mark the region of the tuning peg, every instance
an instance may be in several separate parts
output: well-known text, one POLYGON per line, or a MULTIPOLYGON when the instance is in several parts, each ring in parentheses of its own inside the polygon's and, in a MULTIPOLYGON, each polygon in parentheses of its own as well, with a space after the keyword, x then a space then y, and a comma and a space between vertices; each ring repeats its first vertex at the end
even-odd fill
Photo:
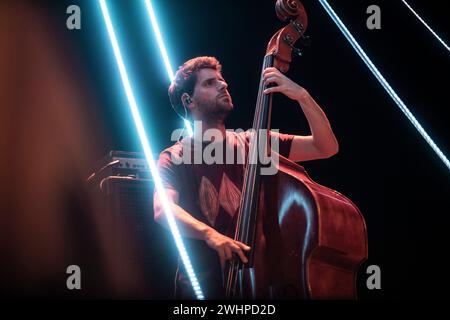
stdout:
POLYGON ((303 35, 300 37, 300 41, 302 45, 306 47, 310 46, 312 41, 310 37, 311 36, 307 36, 303 35))
POLYGON ((301 56, 303 55, 300 49, 295 47, 292 47, 293 53, 299 55, 297 56, 301 56))

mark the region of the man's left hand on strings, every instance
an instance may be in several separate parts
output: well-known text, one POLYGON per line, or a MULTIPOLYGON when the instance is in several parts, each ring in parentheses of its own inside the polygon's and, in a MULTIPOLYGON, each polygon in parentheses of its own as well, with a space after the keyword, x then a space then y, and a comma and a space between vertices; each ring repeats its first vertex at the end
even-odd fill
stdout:
POLYGON ((275 93, 273 92, 278 92, 282 93, 291 99, 296 100, 301 100, 304 95, 306 94, 306 90, 302 87, 287 77, 276 68, 274 67, 268 67, 263 72, 263 77, 265 85, 272 84, 276 86, 268 88, 264 90, 264 94, 275 93))

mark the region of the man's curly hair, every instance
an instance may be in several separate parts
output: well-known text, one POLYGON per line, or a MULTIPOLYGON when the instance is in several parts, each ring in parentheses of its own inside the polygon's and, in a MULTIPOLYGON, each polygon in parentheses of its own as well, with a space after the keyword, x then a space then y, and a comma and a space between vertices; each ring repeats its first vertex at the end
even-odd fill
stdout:
POLYGON ((197 79, 197 74, 199 70, 207 68, 216 70, 221 72, 222 68, 221 64, 215 57, 201 56, 188 60, 181 66, 179 68, 175 75, 175 77, 168 90, 169 98, 173 108, 180 116, 184 117, 188 115, 188 110, 185 110, 181 98, 184 92, 192 96, 193 94, 197 79))

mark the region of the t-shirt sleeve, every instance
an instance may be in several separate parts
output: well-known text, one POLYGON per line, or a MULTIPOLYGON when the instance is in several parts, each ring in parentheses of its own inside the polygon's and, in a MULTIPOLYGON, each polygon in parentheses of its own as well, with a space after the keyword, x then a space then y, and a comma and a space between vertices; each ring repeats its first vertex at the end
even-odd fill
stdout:
MULTIPOLYGON (((275 141, 271 141, 272 146, 272 150, 273 150, 278 153, 284 157, 288 158, 289 156, 292 142, 295 136, 290 134, 285 134, 277 132, 271 130, 269 131, 270 139, 275 139, 275 141), (276 145, 272 143, 274 142, 278 142, 278 148, 276 148, 276 145)), ((255 132, 251 129, 248 130, 244 132, 247 141, 248 143, 253 136, 255 132)))
POLYGON ((165 188, 170 188, 180 192, 180 180, 181 178, 179 170, 179 165, 175 164, 172 159, 171 154, 169 151, 166 150, 161 153, 158 161, 157 166, 162 183, 165 188))
MULTIPOLYGON (((292 143, 293 139, 294 139, 294 135, 280 133, 272 131, 269 132, 271 139, 274 138, 278 140, 278 144, 279 150, 274 150, 284 157, 288 158, 289 156, 292 143)), ((274 149, 274 145, 272 145, 272 149, 274 149)))

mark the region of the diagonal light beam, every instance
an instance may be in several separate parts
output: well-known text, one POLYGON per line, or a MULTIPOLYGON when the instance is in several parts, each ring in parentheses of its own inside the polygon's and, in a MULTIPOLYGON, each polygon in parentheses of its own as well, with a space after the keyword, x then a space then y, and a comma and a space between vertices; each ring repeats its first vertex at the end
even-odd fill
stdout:
MULTIPOLYGON (((174 73, 170 63, 170 60, 168 56, 166 48, 163 41, 162 37, 153 7, 150 0, 145 0, 146 7, 148 12, 152 27, 156 37, 158 45, 160 49, 161 55, 165 65, 170 81, 171 83, 174 79, 174 73)), ((193 137, 193 130, 190 122, 185 118, 183 118, 185 126, 188 132, 189 136, 193 137)))
POLYGON ((444 154, 431 138, 400 98, 392 88, 361 47, 331 7, 326 0, 318 0, 335 23, 370 70, 397 105, 431 147, 450 171, 450 162, 444 154))
MULTIPOLYGON (((170 82, 174 80, 175 75, 171 66, 170 60, 165 46, 156 17, 153 7, 150 0, 146 0, 145 2, 147 10, 150 20, 160 51, 163 60, 165 65, 170 82)), ((183 118, 185 125, 189 135, 193 137, 193 131, 190 123, 187 119, 183 118)), ((194 283, 192 279, 191 278, 191 283, 194 283)), ((189 278, 191 276, 188 271, 189 278)), ((195 287, 194 290, 195 292, 195 287)))
POLYGON ((138 108, 130 83, 115 34, 108 10, 105 0, 99 0, 102 13, 119 71, 128 102, 145 155, 159 196, 161 200, 168 222, 171 231, 180 254, 182 261, 191 281, 195 293, 198 299, 204 300, 204 296, 201 289, 190 260, 184 245, 166 194, 154 160, 150 145, 146 135, 142 120, 141 119, 138 108))
POLYGON ((402 1, 405 5, 416 17, 433 35, 447 50, 448 51, 450 51, 450 49, 449 47, 437 34, 419 15, 405 0, 402 0, 402 1))
POLYGON ((173 81, 174 77, 174 73, 171 66, 170 62, 165 45, 164 44, 156 17, 153 7, 150 1, 146 0, 145 2, 146 6, 150 19, 157 41, 158 45, 160 49, 161 53, 170 81, 173 81))

